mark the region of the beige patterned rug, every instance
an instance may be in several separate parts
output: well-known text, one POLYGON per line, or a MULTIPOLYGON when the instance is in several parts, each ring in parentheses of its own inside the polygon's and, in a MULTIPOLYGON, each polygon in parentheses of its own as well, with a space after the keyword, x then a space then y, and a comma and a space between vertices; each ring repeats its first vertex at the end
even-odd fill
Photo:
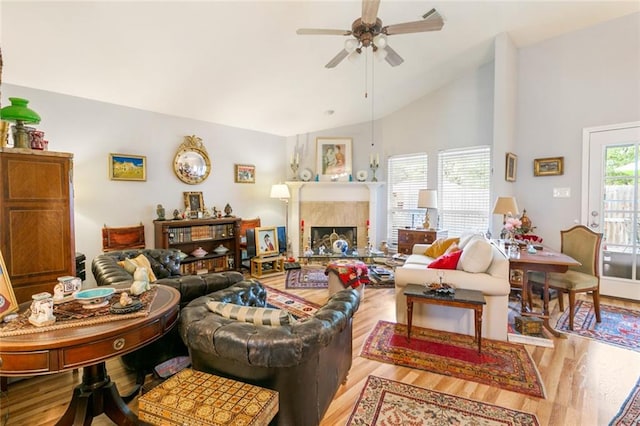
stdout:
POLYGON ((365 386, 361 393, 346 426, 364 425, 371 426, 394 425, 466 425, 480 426, 505 425, 520 426, 531 425, 535 426, 540 425, 535 415, 430 390, 403 383, 374 376, 368 376, 365 386))

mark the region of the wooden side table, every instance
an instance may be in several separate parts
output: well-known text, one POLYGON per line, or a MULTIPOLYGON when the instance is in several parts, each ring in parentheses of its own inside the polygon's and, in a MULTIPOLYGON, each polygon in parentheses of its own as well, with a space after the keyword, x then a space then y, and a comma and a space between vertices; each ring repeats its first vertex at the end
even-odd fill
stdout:
POLYGON ((251 259, 250 273, 252 277, 260 278, 261 277, 268 274, 276 274, 284 272, 284 257, 280 256, 273 257, 255 257, 251 259))
POLYGON ((486 303, 482 292, 474 290, 456 289, 455 293, 443 295, 426 290, 425 286, 416 284, 408 284, 403 293, 407 299, 407 316, 408 320, 407 333, 407 340, 410 341, 410 336, 412 324, 413 302, 454 307, 465 308, 474 310, 475 330, 475 339, 478 345, 478 353, 481 354, 481 343, 483 307, 486 303))
POLYGON ((421 229, 398 229, 398 253, 405 254, 412 254, 413 246, 416 244, 432 244, 437 238, 447 238, 448 234, 448 230, 439 230, 431 229, 433 230, 421 229))

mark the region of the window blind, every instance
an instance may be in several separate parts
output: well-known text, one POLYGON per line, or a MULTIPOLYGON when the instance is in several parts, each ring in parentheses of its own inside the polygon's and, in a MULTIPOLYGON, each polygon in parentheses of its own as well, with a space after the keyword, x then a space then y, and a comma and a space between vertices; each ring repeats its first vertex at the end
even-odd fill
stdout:
POLYGON ((388 198, 387 239, 390 244, 397 245, 397 232, 398 228, 414 227, 422 224, 425 213, 424 209, 417 209, 418 194, 419 190, 427 188, 427 176, 428 156, 424 153, 393 156, 388 159, 388 198))
POLYGON ((491 154, 489 146, 477 146, 471 148, 446 150, 438 152, 439 174, 439 206, 440 228, 448 230, 449 236, 458 236, 467 231, 484 232, 489 228, 491 154))

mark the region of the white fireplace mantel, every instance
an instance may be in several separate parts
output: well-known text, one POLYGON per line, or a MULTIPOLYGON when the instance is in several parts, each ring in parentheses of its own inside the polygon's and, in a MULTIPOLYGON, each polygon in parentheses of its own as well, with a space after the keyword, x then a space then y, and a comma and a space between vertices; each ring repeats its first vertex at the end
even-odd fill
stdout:
POLYGON ((300 203, 304 201, 324 201, 328 202, 345 201, 369 201, 369 220, 370 224, 369 233, 374 244, 380 228, 380 218, 378 212, 378 208, 380 201, 379 197, 383 196, 380 190, 386 182, 323 182, 313 181, 309 182, 299 181, 287 181, 286 183, 290 189, 291 197, 288 204, 289 226, 288 236, 290 240, 292 253, 297 255, 301 252, 300 229, 300 203))

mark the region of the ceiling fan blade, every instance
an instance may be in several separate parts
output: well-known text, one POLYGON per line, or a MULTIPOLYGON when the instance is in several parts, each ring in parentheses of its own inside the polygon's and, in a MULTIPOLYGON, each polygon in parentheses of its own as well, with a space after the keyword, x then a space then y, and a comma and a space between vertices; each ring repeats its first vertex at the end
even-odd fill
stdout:
POLYGON ((388 35, 412 33, 420 32, 435 31, 441 30, 444 25, 444 22, 441 15, 434 9, 426 14, 423 20, 390 25, 383 27, 381 31, 388 35))
POLYGON ((346 49, 342 49, 338 54, 325 65, 325 68, 333 68, 335 67, 350 54, 349 53, 346 49))
POLYGON ((296 30, 296 34, 301 35, 335 35, 348 36, 352 34, 351 30, 327 29, 303 28, 296 30))
POLYGON ((366 24, 371 25, 376 23, 377 15, 379 8, 380 0, 362 0, 362 15, 361 19, 362 23, 366 24))
POLYGON ((388 45, 384 48, 387 53, 385 59, 390 65, 394 67, 399 65, 403 63, 404 59, 393 49, 388 45))

